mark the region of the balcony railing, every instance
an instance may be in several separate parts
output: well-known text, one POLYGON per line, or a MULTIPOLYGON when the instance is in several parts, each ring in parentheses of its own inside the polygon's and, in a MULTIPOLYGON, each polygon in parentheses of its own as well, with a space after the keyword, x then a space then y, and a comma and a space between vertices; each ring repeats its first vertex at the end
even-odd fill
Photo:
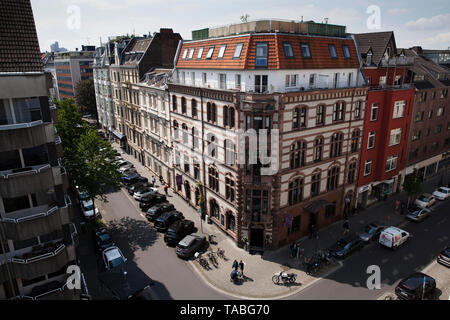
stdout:
POLYGON ((412 65, 414 62, 415 57, 409 57, 403 56, 401 57, 392 57, 388 59, 384 58, 381 60, 380 65, 384 67, 397 66, 403 66, 412 65))
POLYGON ((20 212, 13 214, 17 216, 21 216, 23 217, 13 218, 10 217, 1 219, 0 221, 7 223, 20 223, 40 218, 49 216, 58 210, 58 206, 53 206, 49 209, 45 211, 40 211, 45 207, 49 207, 47 206, 43 206, 39 207, 25 210, 21 210, 20 212), (31 212, 36 212, 37 210, 37 213, 33 213, 31 212))
POLYGON ((17 176, 33 174, 37 174, 42 172, 44 170, 51 168, 50 164, 46 164, 44 165, 21 168, 10 170, 4 171, 0 173, 0 177, 1 176, 6 179, 13 178, 17 176))
POLYGON ((66 248, 65 244, 60 241, 54 243, 50 242, 43 245, 33 247, 32 251, 23 253, 21 256, 16 256, 8 260, 13 263, 23 264, 27 264, 45 259, 56 256, 66 248))
POLYGON ((4 125, 0 125, 0 130, 14 130, 18 129, 29 128, 41 125, 43 124, 43 122, 42 120, 39 120, 35 121, 23 123, 11 124, 4 125))

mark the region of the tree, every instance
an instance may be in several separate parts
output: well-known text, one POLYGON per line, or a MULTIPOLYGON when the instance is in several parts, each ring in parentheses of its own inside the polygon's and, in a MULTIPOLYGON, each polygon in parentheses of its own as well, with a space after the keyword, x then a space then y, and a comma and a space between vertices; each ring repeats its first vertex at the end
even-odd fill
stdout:
POLYGON ((96 103, 94 83, 93 79, 88 79, 86 80, 81 80, 76 84, 75 89, 75 100, 77 104, 83 112, 88 112, 93 115, 94 115, 97 121, 98 126, 98 119, 96 103))
POLYGON ((403 184, 403 188, 407 191, 408 195, 408 205, 409 207, 411 197, 418 194, 422 192, 422 182, 418 173, 417 169, 414 169, 413 173, 410 174, 405 177, 405 180, 403 184))

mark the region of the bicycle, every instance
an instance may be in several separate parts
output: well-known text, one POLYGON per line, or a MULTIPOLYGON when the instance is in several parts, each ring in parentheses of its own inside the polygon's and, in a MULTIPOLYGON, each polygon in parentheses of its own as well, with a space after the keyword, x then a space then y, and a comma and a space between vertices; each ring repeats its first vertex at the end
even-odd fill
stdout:
POLYGON ((208 261, 202 257, 198 257, 198 261, 199 263, 204 269, 209 270, 212 268, 209 265, 208 261))
POLYGON ((226 259, 225 256, 225 251, 223 249, 217 248, 217 253, 216 253, 218 257, 219 257, 225 260, 226 259))
POLYGON ((209 259, 213 265, 217 268, 218 268, 218 263, 216 257, 215 259, 215 255, 214 252, 211 251, 207 253, 209 259))

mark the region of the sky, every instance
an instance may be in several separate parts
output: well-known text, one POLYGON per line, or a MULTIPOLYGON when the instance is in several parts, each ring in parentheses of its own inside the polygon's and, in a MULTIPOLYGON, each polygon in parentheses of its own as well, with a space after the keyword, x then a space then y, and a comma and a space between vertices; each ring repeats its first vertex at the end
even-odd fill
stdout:
POLYGON ((191 30, 221 26, 240 22, 241 15, 248 14, 248 21, 270 18, 287 20, 308 21, 323 22, 326 17, 329 24, 338 24, 347 26, 347 33, 358 33, 386 31, 394 30, 397 48, 411 47, 417 45, 427 49, 446 49, 450 47, 450 0, 444 0, 384 0, 376 1, 354 0, 327 1, 321 0, 313 1, 309 0, 146 0, 31 0, 41 51, 50 51, 50 45, 57 40, 60 46, 72 50, 87 44, 99 46, 101 39, 104 43, 111 36, 134 34, 140 36, 157 32, 161 28, 171 28, 185 39, 192 39, 191 30))

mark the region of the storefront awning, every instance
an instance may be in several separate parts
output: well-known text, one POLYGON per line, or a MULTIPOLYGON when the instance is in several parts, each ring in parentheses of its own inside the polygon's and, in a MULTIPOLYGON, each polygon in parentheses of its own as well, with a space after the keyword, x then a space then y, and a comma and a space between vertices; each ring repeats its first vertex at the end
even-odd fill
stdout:
POLYGON ((319 199, 310 202, 304 206, 304 208, 306 211, 314 214, 318 214, 320 211, 321 210, 329 205, 331 205, 333 204, 323 199, 319 199))
POLYGON ((114 133, 113 134, 117 139, 122 140, 126 137, 120 133, 116 130, 112 132, 114 133))

